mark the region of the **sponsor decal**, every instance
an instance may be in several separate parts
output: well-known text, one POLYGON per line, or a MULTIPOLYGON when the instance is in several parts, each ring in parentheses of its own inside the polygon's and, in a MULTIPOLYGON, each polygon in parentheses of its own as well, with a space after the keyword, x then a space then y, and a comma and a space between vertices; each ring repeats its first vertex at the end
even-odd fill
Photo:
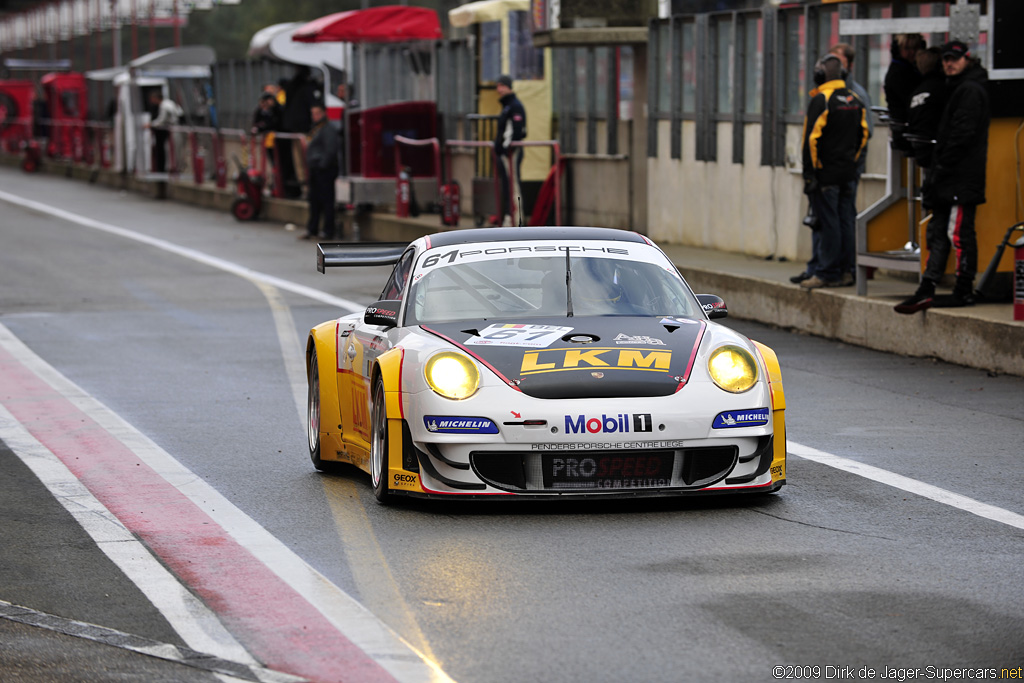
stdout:
POLYGON ((418 475, 401 471, 396 471, 392 470, 392 487, 398 489, 403 489, 420 490, 418 479, 418 475))
MULTIPOLYGON (((542 245, 530 245, 524 242, 516 242, 501 246, 490 246, 483 248, 454 249, 441 253, 427 253, 420 265, 420 269, 428 269, 436 266, 462 262, 468 262, 508 258, 512 257, 536 255, 551 256, 565 253, 602 255, 614 258, 628 257, 630 253, 628 249, 615 246, 583 246, 576 244, 553 244, 549 242, 542 245)), ((441 252, 441 247, 431 251, 441 252)))
POLYGON ((683 448, 686 443, 682 440, 667 440, 665 441, 632 441, 610 442, 578 442, 556 443, 539 443, 531 444, 531 450, 538 451, 581 451, 650 449, 674 449, 683 448))
POLYGON ((782 478, 785 476, 784 469, 783 465, 773 465, 770 469, 773 478, 782 478))
POLYGON ((602 454, 591 457, 571 457, 552 454, 543 456, 545 486, 563 488, 586 488, 609 489, 662 487, 670 486, 674 463, 674 453, 639 453, 626 455, 616 454, 602 454))
POLYGON ((756 409, 742 411, 728 411, 718 414, 714 419, 712 427, 715 429, 720 429, 764 425, 768 423, 770 414, 768 408, 760 408, 756 409))
POLYGON ((597 367, 659 372, 668 372, 671 364, 672 351, 619 348, 604 348, 572 349, 560 348, 540 351, 529 351, 524 353, 521 369, 521 374, 525 375, 552 372, 578 370, 591 370, 597 367))
POLYGON ((542 325, 536 324, 493 324, 482 330, 465 342, 466 345, 479 345, 545 348, 572 330, 572 327, 542 325))
POLYGON ((667 317, 660 320, 659 324, 665 325, 684 324, 699 324, 699 322, 695 320, 684 318, 667 317))
POLYGON ((499 432, 495 423, 489 419, 478 417, 465 417, 433 416, 429 415, 423 417, 425 426, 429 432, 447 434, 495 434, 499 432))
POLYGON ((663 340, 643 335, 635 336, 628 335, 620 332, 613 340, 616 344, 642 344, 649 345, 664 346, 665 342, 663 340))
POLYGON ((565 434, 627 433, 634 432, 641 433, 653 431, 653 423, 651 414, 616 414, 611 416, 603 414, 599 417, 588 417, 584 415, 564 416, 565 434))

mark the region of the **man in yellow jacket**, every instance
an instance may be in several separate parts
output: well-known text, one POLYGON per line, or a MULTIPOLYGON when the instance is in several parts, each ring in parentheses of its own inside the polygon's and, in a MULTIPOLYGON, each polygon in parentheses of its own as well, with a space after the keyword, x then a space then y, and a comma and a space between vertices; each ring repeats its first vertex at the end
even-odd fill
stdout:
POLYGON ((812 91, 804 122, 803 143, 803 163, 804 191, 817 220, 812 237, 813 254, 804 273, 794 279, 805 289, 852 285, 856 253, 855 241, 857 165, 868 139, 869 131, 866 109, 860 99, 846 87, 844 70, 838 55, 826 54, 815 66, 815 82, 819 86, 812 91))

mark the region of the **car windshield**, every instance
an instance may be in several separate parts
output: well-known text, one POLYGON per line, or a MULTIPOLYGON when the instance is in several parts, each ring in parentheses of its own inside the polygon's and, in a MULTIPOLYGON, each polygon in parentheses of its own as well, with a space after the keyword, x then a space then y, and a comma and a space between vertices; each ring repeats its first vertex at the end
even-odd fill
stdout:
POLYGON ((660 262, 653 262, 573 251, 533 253, 532 248, 527 254, 499 258, 457 258, 452 251, 442 255, 427 253, 415 278, 405 324, 413 324, 499 317, 635 316, 673 316, 694 318, 703 317, 699 305, 674 268, 658 251, 652 250, 660 262))

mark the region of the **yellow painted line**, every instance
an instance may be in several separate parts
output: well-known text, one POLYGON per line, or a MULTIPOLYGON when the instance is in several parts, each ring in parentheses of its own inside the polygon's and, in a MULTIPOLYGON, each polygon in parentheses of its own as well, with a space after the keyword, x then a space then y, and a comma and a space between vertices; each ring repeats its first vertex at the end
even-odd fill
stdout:
MULTIPOLYGON (((399 588, 375 535, 365 507, 362 503, 357 483, 340 478, 320 477, 345 553, 347 561, 363 605, 378 618, 397 632, 429 662, 436 662, 428 642, 399 588)), ((305 429, 307 391, 303 348, 295 331, 296 327, 289 307, 278 289, 268 283, 250 278, 267 299, 274 319, 286 370, 301 424, 305 429)))

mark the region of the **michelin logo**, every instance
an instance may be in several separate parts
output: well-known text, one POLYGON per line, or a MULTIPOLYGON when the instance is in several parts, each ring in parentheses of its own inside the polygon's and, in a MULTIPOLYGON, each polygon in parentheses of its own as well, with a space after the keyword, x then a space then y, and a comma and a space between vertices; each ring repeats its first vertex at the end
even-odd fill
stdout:
POLYGON ((494 422, 486 418, 466 417, 424 416, 424 423, 428 431, 434 433, 457 434, 498 434, 498 429, 494 422))
POLYGON ((718 429, 753 426, 759 426, 767 424, 769 419, 769 408, 761 408, 757 409, 744 411, 728 411, 718 414, 715 418, 712 425, 714 429, 718 429))

